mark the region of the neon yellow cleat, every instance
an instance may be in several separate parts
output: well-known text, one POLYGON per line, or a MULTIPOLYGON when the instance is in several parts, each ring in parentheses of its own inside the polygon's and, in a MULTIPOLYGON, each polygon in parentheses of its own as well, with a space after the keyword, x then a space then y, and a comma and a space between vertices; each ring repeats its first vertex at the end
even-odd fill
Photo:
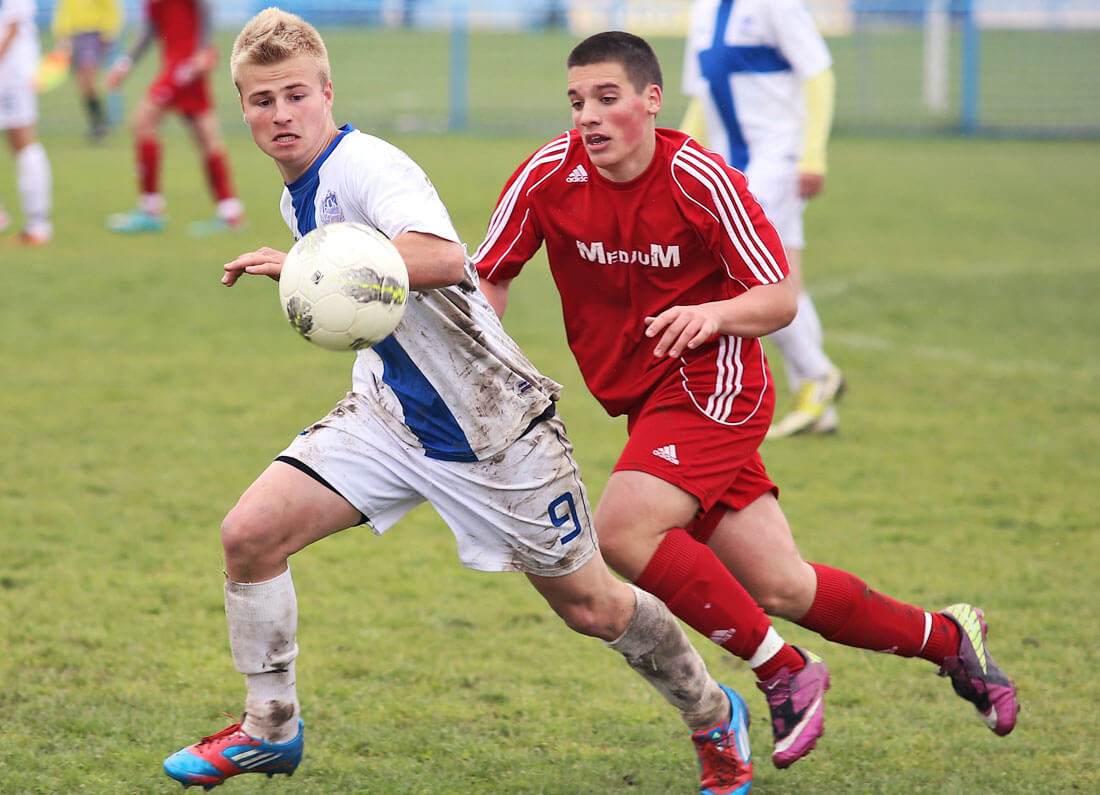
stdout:
POLYGON ((825 434, 835 432, 838 426, 835 405, 845 390, 845 382, 839 369, 832 368, 824 379, 804 382, 796 395, 793 409, 780 420, 771 426, 766 436, 769 439, 787 437, 803 433, 825 434))

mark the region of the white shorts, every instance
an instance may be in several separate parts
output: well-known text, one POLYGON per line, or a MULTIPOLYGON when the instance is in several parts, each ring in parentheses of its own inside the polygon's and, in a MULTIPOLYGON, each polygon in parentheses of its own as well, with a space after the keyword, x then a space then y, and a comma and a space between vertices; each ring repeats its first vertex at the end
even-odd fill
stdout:
POLYGON ((540 576, 561 576, 575 571, 595 554, 597 546, 589 502, 562 422, 556 415, 538 423, 512 445, 485 462, 453 462, 426 458, 422 450, 398 439, 374 415, 367 401, 351 392, 327 416, 304 431, 281 454, 305 466, 360 511, 376 534, 381 535, 421 502, 429 501, 454 533, 459 560, 468 568, 484 571, 519 571, 540 576))
POLYGON ((785 247, 800 249, 804 248, 803 217, 806 201, 799 194, 799 172, 795 161, 779 163, 769 160, 759 159, 750 163, 745 172, 749 189, 760 204, 779 235, 785 247))
POLYGON ((37 98, 31 79, 21 79, 13 80, 5 74, 4 81, 0 83, 0 130, 17 129, 34 125, 38 120, 37 98))

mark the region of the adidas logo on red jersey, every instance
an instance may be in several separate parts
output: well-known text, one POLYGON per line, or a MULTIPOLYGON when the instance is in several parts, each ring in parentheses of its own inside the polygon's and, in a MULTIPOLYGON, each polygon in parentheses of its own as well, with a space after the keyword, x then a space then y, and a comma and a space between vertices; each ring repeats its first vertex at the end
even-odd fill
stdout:
POLYGON ((566 178, 566 183, 579 183, 588 181, 588 175, 586 169, 579 163, 566 178))
POLYGON ((658 448, 652 451, 654 455, 659 457, 673 464, 678 466, 680 462, 677 457, 676 448, 674 444, 670 444, 658 448))

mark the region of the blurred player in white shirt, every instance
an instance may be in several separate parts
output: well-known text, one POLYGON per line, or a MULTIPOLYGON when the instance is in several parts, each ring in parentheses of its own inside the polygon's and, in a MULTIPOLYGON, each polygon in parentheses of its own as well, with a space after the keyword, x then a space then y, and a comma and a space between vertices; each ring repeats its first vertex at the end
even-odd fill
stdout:
MULTIPOLYGON (((715 682, 675 618, 658 599, 612 576, 598 550, 588 499, 563 425, 554 410, 561 386, 539 373, 505 331, 477 285, 478 277, 437 193, 422 170, 402 151, 349 125, 337 127, 332 116, 333 91, 326 48, 316 30, 294 15, 270 7, 248 22, 234 44, 231 67, 245 120, 258 147, 274 160, 283 179, 282 214, 295 239, 326 223, 348 220, 370 224, 392 240, 409 268, 411 296, 404 318, 390 337, 355 356, 352 391, 325 417, 307 427, 246 491, 221 525, 226 565, 226 613, 233 660, 246 681, 245 712, 240 722, 175 753, 163 762, 166 773, 181 783, 209 788, 241 773, 292 774, 302 758, 304 730, 295 683, 297 600, 287 560, 293 553, 332 534, 364 523, 381 535, 418 504, 429 501, 455 534, 460 562, 477 571, 521 571, 572 630, 605 640, 676 709, 690 730, 697 752, 727 785, 714 793, 745 793, 751 785, 746 709, 740 696, 715 682)), ((232 285, 244 274, 279 276, 285 253, 263 247, 227 263, 223 284, 232 285)))
MULTIPOLYGON (((38 112, 34 81, 40 54, 37 27, 35 23, 35 3, 31 0, 0 0, 0 124, 15 159, 18 191, 24 217, 24 227, 16 241, 26 245, 45 245, 52 237, 51 212, 51 171, 46 151, 36 135, 38 112)), ((7 212, 0 205, 0 232, 9 224, 7 212)))
POLYGON ((834 84, 831 56, 802 0, 698 0, 693 4, 685 54, 683 88, 694 99, 681 127, 747 175, 750 189, 780 234, 790 267, 790 276, 799 288, 798 314, 792 324, 770 336, 782 352, 789 385, 796 396, 792 410, 771 427, 768 438, 836 431, 838 423, 835 404, 844 387, 842 375, 824 351, 821 323, 802 279, 803 213, 807 201, 823 191, 826 169, 826 145, 833 114, 834 84))

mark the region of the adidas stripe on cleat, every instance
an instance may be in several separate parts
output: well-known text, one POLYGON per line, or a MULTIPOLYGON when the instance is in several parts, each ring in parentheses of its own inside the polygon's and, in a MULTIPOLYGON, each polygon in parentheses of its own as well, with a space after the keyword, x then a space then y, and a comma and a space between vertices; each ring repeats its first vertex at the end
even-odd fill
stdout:
POLYGON ((304 723, 299 719, 297 736, 283 744, 270 743, 242 732, 239 722, 213 735, 204 738, 195 744, 179 750, 166 759, 163 764, 165 773, 186 787, 197 785, 209 790, 233 776, 246 773, 263 773, 270 777, 277 774, 293 775, 301 760, 304 748, 304 723))

